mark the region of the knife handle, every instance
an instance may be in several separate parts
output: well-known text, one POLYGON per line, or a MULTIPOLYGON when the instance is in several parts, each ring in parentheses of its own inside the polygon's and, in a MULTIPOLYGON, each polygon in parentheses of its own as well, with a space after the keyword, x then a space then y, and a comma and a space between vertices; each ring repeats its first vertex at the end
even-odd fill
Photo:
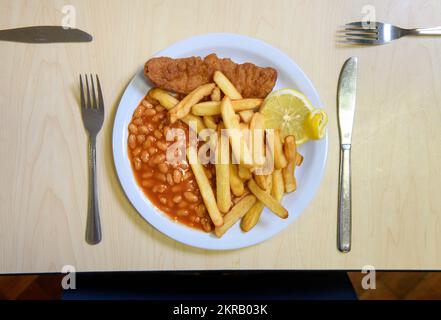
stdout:
POLYGON ((351 169, 350 165, 351 157, 351 144, 345 144, 341 145, 340 158, 339 181, 339 190, 338 195, 339 199, 338 208, 338 249, 342 252, 349 252, 351 249, 351 169))

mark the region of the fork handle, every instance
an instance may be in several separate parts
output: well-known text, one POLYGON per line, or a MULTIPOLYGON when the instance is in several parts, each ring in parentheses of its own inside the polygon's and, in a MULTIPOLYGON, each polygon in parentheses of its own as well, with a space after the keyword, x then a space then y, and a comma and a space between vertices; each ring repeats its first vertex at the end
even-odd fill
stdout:
POLYGON ((101 241, 102 237, 100 219, 99 209, 98 204, 98 195, 96 175, 96 136, 90 135, 89 139, 88 162, 89 171, 88 184, 88 209, 87 214, 86 237, 86 242, 91 245, 97 244, 101 241))
POLYGON ((341 145, 340 160, 339 186, 338 195, 339 199, 338 200, 338 247, 339 251, 344 252, 349 252, 351 248, 351 173, 350 160, 351 144, 341 145))
POLYGON ((433 27, 431 28, 426 28, 410 29, 409 31, 409 35, 441 35, 441 27, 433 27))

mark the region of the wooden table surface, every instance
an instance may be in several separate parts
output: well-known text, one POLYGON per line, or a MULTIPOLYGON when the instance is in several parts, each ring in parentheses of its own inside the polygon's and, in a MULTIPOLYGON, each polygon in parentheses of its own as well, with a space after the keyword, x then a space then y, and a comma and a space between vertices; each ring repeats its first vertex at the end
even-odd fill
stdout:
POLYGON ((124 270, 233 269, 359 269, 368 264, 378 269, 441 269, 441 124, 441 38, 405 38, 385 46, 362 48, 338 47, 334 39, 336 28, 347 22, 361 20, 367 10, 375 9, 376 18, 406 27, 436 26, 441 24, 441 1, 369 1, 372 7, 362 7, 367 1, 292 1, 219 1, 210 0, 200 1, 103 1, 20 1, 0 0, 0 28, 30 25, 59 25, 64 16, 61 8, 70 3, 76 11, 76 26, 93 34, 94 42, 86 44, 57 44, 39 45, 0 42, 0 273, 60 272, 64 265, 72 265, 79 271, 124 270), (209 32, 229 32, 247 35, 263 40, 284 51, 301 67, 314 83, 329 114, 329 152, 325 175, 317 194, 309 207, 289 228, 264 243, 245 249, 222 252, 200 250, 180 244, 158 232, 141 218, 125 197, 114 169, 111 146, 112 123, 121 94, 136 70, 154 53, 181 39, 209 32), (352 154, 353 184, 353 247, 349 254, 338 253, 336 246, 336 229, 339 144, 336 114, 336 89, 340 67, 349 56, 359 56, 359 85, 352 154), (104 241, 99 246, 88 246, 84 240, 87 193, 87 139, 78 108, 78 74, 88 72, 98 73, 101 77, 107 109, 106 120, 98 142, 98 171, 104 241))

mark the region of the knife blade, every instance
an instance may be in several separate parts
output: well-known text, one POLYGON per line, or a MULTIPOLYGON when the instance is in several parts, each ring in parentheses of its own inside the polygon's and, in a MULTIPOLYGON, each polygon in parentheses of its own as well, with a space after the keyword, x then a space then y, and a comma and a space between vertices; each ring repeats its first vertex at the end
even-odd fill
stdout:
POLYGON ((357 77, 358 61, 356 57, 350 57, 344 64, 341 71, 338 84, 337 101, 337 107, 340 136, 340 162, 339 175, 338 208, 338 236, 337 243, 338 249, 342 252, 349 252, 351 248, 351 222, 352 218, 351 193, 351 153, 352 134, 355 110, 356 100, 357 77))
POLYGON ((59 43, 86 42, 90 42, 94 39, 90 34, 78 29, 64 28, 61 26, 31 26, 33 27, 16 28, 14 29, 0 30, 0 41, 4 41, 28 43, 59 43))
POLYGON ((337 103, 338 107, 338 119, 339 123, 341 144, 351 144, 353 123, 355 108, 356 96, 357 74, 357 57, 351 57, 343 65, 339 80, 338 91, 338 99, 337 103))

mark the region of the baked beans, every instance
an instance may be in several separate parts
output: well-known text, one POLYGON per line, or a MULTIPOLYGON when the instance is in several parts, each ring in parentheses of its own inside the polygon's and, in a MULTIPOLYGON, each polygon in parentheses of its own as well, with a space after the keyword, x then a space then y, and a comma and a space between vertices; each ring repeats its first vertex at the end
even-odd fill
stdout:
MULTIPOLYGON (((169 129, 177 128, 185 130, 188 139, 188 126, 179 121, 170 125, 167 115, 167 110, 156 101, 146 96, 135 110, 133 114, 132 120, 128 126, 128 155, 133 168, 133 172, 138 184, 145 194, 154 205, 174 220, 189 226, 208 232, 212 231, 213 225, 204 204, 194 176, 190 168, 187 164, 172 165, 166 161, 166 150, 172 142, 167 142, 165 138, 169 129)), ((205 168, 210 181, 213 176, 213 166, 205 168)))

